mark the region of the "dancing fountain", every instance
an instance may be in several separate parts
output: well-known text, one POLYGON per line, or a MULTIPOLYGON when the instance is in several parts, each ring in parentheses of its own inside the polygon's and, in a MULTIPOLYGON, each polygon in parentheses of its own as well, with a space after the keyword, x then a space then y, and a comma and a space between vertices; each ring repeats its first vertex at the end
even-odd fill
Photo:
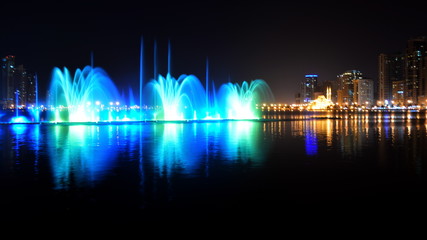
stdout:
POLYGON ((160 109, 154 113, 153 119, 170 120, 186 120, 193 119, 195 120, 203 118, 202 113, 207 105, 205 95, 205 91, 199 80, 193 75, 182 75, 177 79, 173 78, 169 73, 164 77, 159 75, 158 79, 151 80, 147 85, 147 92, 153 95, 148 95, 149 99, 149 105, 159 105, 160 109))
POLYGON ((103 69, 98 67, 94 68, 87 66, 82 69, 76 69, 74 76, 71 75, 68 69, 64 67, 64 69, 54 68, 52 78, 48 99, 48 105, 51 113, 48 119, 55 122, 96 122, 106 120, 110 121, 114 119, 112 114, 113 110, 117 108, 120 103, 119 95, 116 87, 103 69), (108 112, 107 117, 103 116, 104 111, 108 112))
MULTIPOLYGON (((144 85, 143 77, 144 73, 143 62, 143 46, 141 38, 140 69, 140 86, 139 107, 133 97, 133 90, 129 90, 129 101, 130 105, 126 105, 120 96, 114 83, 103 69, 99 67, 87 66, 81 69, 76 69, 73 75, 66 67, 62 69, 55 67, 52 72, 51 84, 48 92, 46 110, 42 120, 39 115, 38 102, 36 108, 35 115, 32 122, 65 123, 86 123, 144 121, 178 121, 244 119, 259 119, 262 113, 256 110, 256 105, 273 99, 272 93, 267 83, 263 80, 259 79, 249 82, 244 81, 241 85, 229 82, 221 85, 217 92, 214 82, 209 82, 208 75, 208 63, 206 69, 206 82, 205 87, 196 76, 183 74, 175 79, 170 72, 170 45, 168 55, 168 73, 164 76, 160 74, 156 75, 144 85)), ((157 74, 157 65, 153 70, 157 74)))
POLYGON ((221 113, 221 115, 228 119, 255 119, 260 117, 258 112, 255 111, 255 104, 260 102, 264 100, 269 100, 272 96, 271 90, 267 84, 264 80, 257 79, 249 83, 245 81, 240 85, 236 83, 231 83, 223 84, 219 90, 220 108, 218 109, 221 113))

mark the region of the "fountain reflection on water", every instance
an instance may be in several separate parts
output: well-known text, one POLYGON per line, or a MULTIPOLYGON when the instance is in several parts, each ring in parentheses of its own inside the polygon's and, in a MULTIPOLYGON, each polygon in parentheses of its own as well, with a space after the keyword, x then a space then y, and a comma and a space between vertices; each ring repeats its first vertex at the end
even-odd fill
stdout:
POLYGON ((217 167, 239 164, 250 167, 258 167, 262 165, 266 157, 268 146, 264 146, 260 122, 240 121, 231 121, 227 122, 165 123, 118 125, 40 125, 15 124, 10 126, 13 140, 9 143, 4 142, 3 145, 10 144, 9 150, 13 160, 12 165, 32 158, 35 173, 39 171, 39 159, 43 159, 43 167, 48 163, 52 178, 53 188, 57 190, 96 186, 107 178, 112 176, 124 166, 135 166, 134 171, 140 171, 139 176, 147 180, 152 178, 159 179, 170 179, 177 175, 192 177, 207 177, 217 167), (27 156, 24 160, 20 155, 27 156), (220 158, 222 161, 213 161, 220 158))

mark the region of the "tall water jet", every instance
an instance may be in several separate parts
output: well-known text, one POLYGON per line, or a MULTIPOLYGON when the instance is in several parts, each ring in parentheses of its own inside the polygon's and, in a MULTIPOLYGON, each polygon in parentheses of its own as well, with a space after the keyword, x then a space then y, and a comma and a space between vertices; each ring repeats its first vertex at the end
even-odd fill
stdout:
POLYGON ((20 92, 21 91, 17 90, 15 92, 15 104, 16 114, 16 118, 20 117, 19 116, 19 104, 18 106, 19 102, 19 98, 20 92))
POLYGON ((117 120, 112 118, 112 112, 107 113, 109 117, 101 117, 101 112, 105 110, 111 111, 112 106, 118 107, 120 100, 118 92, 116 87, 103 68, 87 66, 82 69, 77 68, 73 77, 67 68, 60 69, 55 67, 52 74, 52 80, 49 92, 48 101, 50 107, 55 113, 51 120, 59 122, 63 121, 76 122, 98 121, 105 120, 117 120))
POLYGON ((155 39, 153 49, 153 79, 156 79, 157 77, 157 43, 155 39))
POLYGON ((206 80, 205 78, 206 84, 205 83, 206 88, 206 102, 209 107, 209 63, 207 58, 206 60, 206 80))
POLYGON ((207 57, 206 62, 206 73, 205 82, 206 108, 206 119, 219 118, 220 118, 218 111, 218 108, 216 98, 216 91, 215 86, 213 81, 211 81, 211 85, 210 87, 209 74, 209 62, 207 57))
POLYGON ((139 95, 140 102, 139 103, 140 110, 139 119, 141 122, 143 118, 142 110, 143 112, 142 108, 143 104, 142 103, 143 95, 142 97, 143 87, 143 77, 144 71, 143 73, 144 68, 143 63, 144 58, 143 57, 144 54, 143 49, 144 51, 143 44, 143 37, 141 37, 140 50, 140 73, 139 80, 140 84, 139 95))
POLYGON ((249 83, 245 81, 240 85, 237 83, 232 83, 230 82, 222 85, 219 90, 219 109, 223 118, 234 119, 255 119, 260 117, 260 113, 256 112, 256 104, 262 101, 269 101, 273 100, 273 95, 270 88, 264 80, 258 79, 249 83))
POLYGON ((20 92, 21 91, 17 90, 14 92, 15 96, 15 118, 14 116, 11 120, 11 122, 16 123, 23 123, 28 122, 28 119, 24 116, 20 116, 19 113, 19 98, 20 92))
POLYGON ((168 74, 172 74, 171 71, 171 48, 170 39, 168 42, 168 65, 167 72, 168 74))
POLYGON ((38 87, 38 77, 36 73, 35 76, 35 108, 34 106, 35 114, 35 122, 39 122, 40 120, 40 110, 38 100, 39 97, 38 92, 39 92, 38 87))

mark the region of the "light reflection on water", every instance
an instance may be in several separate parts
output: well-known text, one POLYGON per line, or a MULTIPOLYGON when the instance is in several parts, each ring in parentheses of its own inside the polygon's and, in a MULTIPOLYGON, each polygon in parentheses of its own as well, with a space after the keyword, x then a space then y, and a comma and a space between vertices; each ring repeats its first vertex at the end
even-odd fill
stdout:
POLYGON ((53 181, 54 189, 66 189, 73 187, 93 186, 98 182, 114 173, 114 168, 120 168, 119 163, 125 161, 140 161, 140 177, 146 176, 147 164, 150 172, 160 178, 169 178, 173 175, 180 174, 184 176, 208 176, 210 167, 212 159, 218 159, 221 164, 243 163, 255 167, 261 164, 264 160, 267 149, 262 142, 260 122, 237 122, 183 123, 174 123, 135 125, 30 125, 11 125, 8 132, 12 147, 8 151, 7 144, 5 144, 3 153, 9 152, 11 164, 19 164, 22 151, 28 157, 48 159, 53 181), (39 135, 43 131, 43 138, 39 135))
MULTIPOLYGON (((129 199, 139 200, 134 195, 141 197, 144 203, 135 208, 145 208, 165 198, 167 202, 181 199, 179 205, 205 195, 210 199, 209 191, 222 194, 224 187, 231 186, 227 193, 259 191, 275 195, 276 189, 301 184, 299 176, 312 177, 309 169, 350 169, 364 170, 375 169, 381 172, 403 173, 421 178, 426 178, 427 140, 427 125, 425 120, 414 118, 395 118, 390 115, 359 115, 341 119, 288 119, 280 121, 239 121, 180 123, 157 123, 118 125, 29 125, 21 124, 0 126, 0 176, 2 180, 1 189, 25 189, 35 196, 44 191, 81 193, 75 191, 83 189, 94 191, 93 198, 113 198, 120 205, 126 205, 129 199), (274 185, 269 192, 263 181, 274 185), (245 188, 241 187, 247 180, 251 183, 245 188), (197 194, 207 188, 206 193, 197 194)), ((309 185, 302 185, 304 189, 317 183, 315 176, 309 185)), ((237 197, 239 201, 246 199, 237 197)))
MULTIPOLYGON (((386 164, 392 149, 396 151, 404 148, 405 158, 414 158, 410 161, 419 162, 422 158, 418 150, 425 141, 426 131, 426 124, 407 121, 385 121, 376 119, 367 121, 363 117, 344 120, 338 119, 303 120, 263 122, 241 121, 197 123, 176 123, 133 125, 53 125, 49 126, 37 125, 11 125, 0 129, 4 139, 10 139, 10 141, 2 141, 3 149, 3 164, 20 164, 26 155, 37 173, 39 159, 48 159, 52 174, 55 189, 66 189, 71 186, 91 186, 111 174, 115 168, 120 167, 120 161, 140 161, 140 171, 146 171, 147 165, 156 176, 169 178, 177 174, 189 177, 209 176, 211 165, 222 164, 246 164, 253 168, 262 167, 267 156, 275 154, 268 149, 277 142, 290 141, 302 144, 307 157, 320 157, 326 151, 334 151, 344 160, 353 160, 367 155, 366 149, 372 148, 370 153, 375 153, 380 164, 386 164), (407 152, 412 152, 413 157, 407 152)), ((147 174, 143 172, 139 172, 140 177, 147 174)), ((417 163, 418 169, 423 164, 417 163)))
POLYGON ((49 159, 52 172, 55 189, 60 189, 67 188, 73 184, 80 186, 83 184, 92 184, 103 176, 104 172, 112 167, 118 152, 113 149, 120 144, 117 138, 117 130, 112 126, 106 126, 107 131, 99 131, 99 126, 76 126, 54 126, 48 127, 53 129, 48 130, 46 139, 49 159))
MULTIPOLYGON (((424 113, 414 112, 416 113, 382 113, 349 115, 351 114, 340 115, 341 119, 312 119, 306 116, 297 115, 284 121, 265 122, 263 127, 264 133, 272 137, 272 141, 280 142, 289 154, 296 152, 298 148, 286 148, 285 145, 292 145, 292 142, 300 140, 300 144, 304 144, 305 156, 301 158, 301 162, 308 158, 315 158, 321 161, 335 159, 339 161, 369 161, 381 168, 392 168, 410 172, 413 174, 424 175, 426 170, 423 166, 427 163, 422 159, 427 159, 425 147, 427 134, 427 126, 424 113)), ((325 117, 323 113, 319 115, 309 115, 313 117, 325 117)))

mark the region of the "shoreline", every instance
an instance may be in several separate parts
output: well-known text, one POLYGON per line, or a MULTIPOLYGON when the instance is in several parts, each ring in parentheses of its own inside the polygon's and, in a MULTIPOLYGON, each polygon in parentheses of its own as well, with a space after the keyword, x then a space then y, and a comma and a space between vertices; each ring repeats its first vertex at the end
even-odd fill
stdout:
MULTIPOLYGON (((0 122, 0 125, 44 125, 48 126, 53 125, 60 125, 65 126, 70 125, 137 125, 156 124, 185 123, 211 123, 234 122, 274 122, 297 121, 326 120, 357 120, 361 118, 351 116, 349 117, 316 116, 304 118, 294 118, 276 119, 272 118, 250 119, 209 119, 201 120, 203 119, 195 120, 145 120, 139 121, 135 120, 127 121, 109 121, 87 122, 53 122, 49 121, 33 122, 0 122)), ((402 121, 400 120, 409 121, 424 121, 427 119, 427 115, 426 118, 399 118, 393 120, 402 121)), ((390 121, 390 118, 386 118, 382 121, 390 121)))

